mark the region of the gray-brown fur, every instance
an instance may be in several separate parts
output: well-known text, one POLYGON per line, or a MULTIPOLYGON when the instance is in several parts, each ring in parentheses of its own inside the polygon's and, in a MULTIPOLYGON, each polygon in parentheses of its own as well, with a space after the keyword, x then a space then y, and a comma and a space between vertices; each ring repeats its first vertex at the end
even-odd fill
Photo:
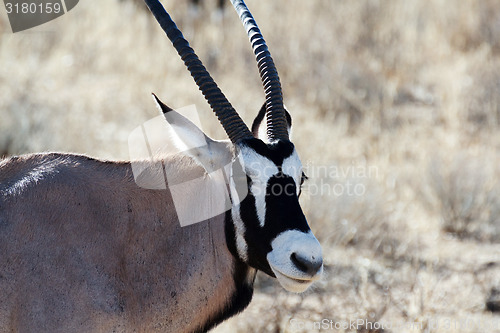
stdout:
MULTIPOLYGON (((129 162, 102 162, 84 156, 55 154, 36 154, 0 160, 0 296, 0 332, 186 332, 199 329, 215 314, 219 314, 230 301, 235 289, 233 275, 235 259, 227 249, 224 231, 224 219, 222 215, 210 220, 181 228, 176 218, 173 203, 167 190, 147 190, 136 186, 129 162)), ((198 174, 204 172, 188 158, 172 158, 166 160, 166 167, 181 170, 184 176, 189 173, 198 174)))

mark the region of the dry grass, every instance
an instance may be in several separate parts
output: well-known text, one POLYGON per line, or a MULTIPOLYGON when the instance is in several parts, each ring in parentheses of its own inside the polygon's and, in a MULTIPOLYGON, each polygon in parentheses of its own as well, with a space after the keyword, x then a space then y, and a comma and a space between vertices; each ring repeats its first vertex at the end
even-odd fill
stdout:
MULTIPOLYGON (((217 328, 216 332, 307 332, 290 324, 291 318, 311 322, 327 318, 337 321, 363 319, 382 322, 417 321, 423 326, 388 329, 384 332, 500 332, 499 317, 484 310, 490 289, 500 287, 500 69, 500 0, 473 0, 450 6, 450 1, 288 1, 247 1, 268 40, 283 81, 286 103, 294 118, 294 139, 311 178, 302 199, 311 226, 322 243, 325 255, 325 279, 303 295, 288 294, 274 281, 261 274, 258 278, 255 299, 246 311, 217 328), (348 192, 348 187, 363 189, 362 193, 348 192), (321 174, 322 167, 334 172, 321 174), (479 324, 497 326, 477 328, 479 324)), ((139 124, 157 114, 149 94, 154 91, 173 108, 196 103, 205 130, 219 139, 225 136, 168 41, 150 17, 129 2, 110 1, 87 1, 57 20, 26 33, 10 34, 3 10, 0 19, 0 147, 0 155, 52 150, 75 151, 105 158, 127 158, 127 135, 139 124)), ((223 15, 193 10, 184 2, 170 2, 165 4, 225 93, 249 124, 264 99, 248 41, 232 8, 223 15)))

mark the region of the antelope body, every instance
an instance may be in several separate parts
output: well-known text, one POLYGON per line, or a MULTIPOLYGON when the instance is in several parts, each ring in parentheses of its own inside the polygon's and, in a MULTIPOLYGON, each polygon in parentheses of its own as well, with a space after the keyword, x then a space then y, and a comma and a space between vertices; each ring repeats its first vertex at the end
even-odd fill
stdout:
MULTIPOLYGON (((199 223, 181 227, 171 189, 155 190, 139 186, 131 162, 100 161, 83 155, 49 153, 13 157, 0 161, 0 326, 0 332, 192 332, 205 331, 245 308, 251 300, 255 275, 258 269, 276 278, 286 290, 302 292, 322 275, 321 247, 311 232, 298 202, 301 184, 305 177, 295 149, 288 137, 290 118, 283 105, 279 80, 265 42, 243 1, 232 0, 251 38, 266 92, 266 103, 258 114, 251 133, 221 92, 161 5, 157 1, 147 0, 147 4, 174 45, 229 136, 230 141, 216 141, 207 137, 193 124, 179 115, 175 122, 186 139, 202 135, 208 144, 192 153, 156 157, 163 167, 162 172, 171 175, 168 181, 209 177, 211 170, 223 160, 232 160, 232 171, 238 165, 243 172, 242 182, 249 193, 236 200, 235 180, 220 185, 230 189, 232 204, 230 209, 199 223)), ((134 161, 144 166, 145 174, 160 176, 151 161, 134 161)), ((175 112, 154 97, 167 118, 175 112)), ((187 206, 197 193, 187 193, 184 202, 187 206)))
MULTIPOLYGON (((175 208, 167 192, 140 188, 135 183, 129 163, 115 163, 98 161, 84 156, 55 154, 42 154, 8 159, 0 163, 0 296, 0 332, 157 332, 190 332, 213 323, 235 312, 251 300, 251 285, 256 271, 239 263, 229 251, 225 239, 225 216, 221 215, 203 223, 181 227, 175 218, 175 208)), ((188 158, 176 159, 167 160, 168 167, 201 174, 203 170, 188 158)))

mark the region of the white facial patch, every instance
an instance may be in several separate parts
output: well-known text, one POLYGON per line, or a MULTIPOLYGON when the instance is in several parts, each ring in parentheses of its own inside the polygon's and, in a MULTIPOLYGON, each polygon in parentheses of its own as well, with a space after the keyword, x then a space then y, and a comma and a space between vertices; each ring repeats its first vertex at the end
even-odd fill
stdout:
POLYGON ((245 226, 242 220, 238 209, 232 209, 231 213, 235 229, 236 245, 237 251, 239 256, 244 262, 248 262, 248 247, 246 242, 244 238, 244 234, 246 230, 245 226))
POLYGON ((293 153, 283 161, 282 168, 282 173, 293 178, 296 184, 297 190, 297 194, 299 193, 300 189, 300 185, 302 174, 303 169, 302 168, 302 164, 295 149, 294 149, 293 153))
POLYGON ((288 291, 297 292, 303 292, 315 281, 320 279, 323 271, 322 260, 322 250, 320 244, 311 231, 306 233, 296 230, 288 230, 279 234, 271 243, 272 251, 268 253, 267 258, 269 264, 281 285, 288 291), (309 268, 310 272, 306 272, 298 268, 291 257, 301 258, 302 263, 309 268))
POLYGON ((250 191, 255 198, 257 215, 258 216, 260 227, 264 226, 265 222, 266 203, 265 201, 267 185, 270 178, 278 173, 278 168, 271 160, 257 153, 251 148, 243 146, 240 150, 240 161, 246 174, 251 178, 252 182, 250 189, 250 191))

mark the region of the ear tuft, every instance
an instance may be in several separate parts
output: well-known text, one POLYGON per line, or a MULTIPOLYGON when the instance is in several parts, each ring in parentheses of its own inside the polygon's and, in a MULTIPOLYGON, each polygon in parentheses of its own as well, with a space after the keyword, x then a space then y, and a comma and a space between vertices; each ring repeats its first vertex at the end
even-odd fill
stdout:
POLYGON ((169 112, 174 110, 173 109, 165 104, 164 104, 153 92, 152 95, 159 110, 164 114, 165 114, 169 112))

